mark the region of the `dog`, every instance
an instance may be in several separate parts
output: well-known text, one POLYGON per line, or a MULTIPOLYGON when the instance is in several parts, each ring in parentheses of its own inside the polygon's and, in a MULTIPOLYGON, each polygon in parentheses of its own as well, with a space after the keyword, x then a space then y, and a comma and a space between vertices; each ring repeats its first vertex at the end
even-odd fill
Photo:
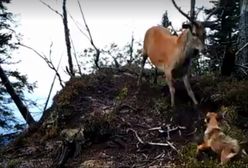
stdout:
POLYGON ((220 157, 221 165, 226 164, 226 163, 240 152, 240 148, 239 144, 237 140, 223 133, 222 129, 219 127, 219 123, 222 118, 218 113, 212 112, 208 112, 206 116, 205 121, 207 127, 204 133, 204 135, 203 142, 198 145, 197 148, 197 155, 202 151, 208 150, 210 149, 220 157))

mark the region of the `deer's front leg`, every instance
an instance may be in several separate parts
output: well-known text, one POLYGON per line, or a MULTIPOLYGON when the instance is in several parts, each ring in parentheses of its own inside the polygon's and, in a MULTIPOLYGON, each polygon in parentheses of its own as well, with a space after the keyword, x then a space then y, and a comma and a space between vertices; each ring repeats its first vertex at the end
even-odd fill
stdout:
POLYGON ((188 94, 191 98, 195 105, 199 104, 198 103, 192 90, 189 80, 187 73, 183 78, 184 84, 188 94))
POLYGON ((174 88, 173 80, 172 76, 171 71, 165 71, 166 80, 169 87, 170 94, 171 96, 171 106, 174 107, 175 103, 175 86, 174 88))

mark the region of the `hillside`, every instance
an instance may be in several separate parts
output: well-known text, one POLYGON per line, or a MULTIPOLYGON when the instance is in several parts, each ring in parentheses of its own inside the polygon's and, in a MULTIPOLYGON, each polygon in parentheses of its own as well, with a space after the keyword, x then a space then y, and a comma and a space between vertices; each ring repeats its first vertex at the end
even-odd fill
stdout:
MULTIPOLYGON (((238 139, 246 150, 248 122, 248 81, 240 81, 230 78, 222 78, 213 74, 191 79, 192 86, 197 98, 201 102, 198 107, 194 107, 183 86, 181 81, 176 82, 176 107, 171 109, 169 92, 161 76, 157 85, 145 79, 140 87, 136 87, 137 75, 131 70, 120 71, 111 69, 104 69, 95 73, 74 78, 67 82, 65 88, 55 95, 53 105, 47 112, 48 116, 40 128, 34 132, 18 138, 0 151, 0 167, 33 167, 37 168, 54 167, 80 167, 85 168, 120 167, 148 167, 152 168, 165 167, 219 167, 217 159, 213 156, 203 155, 203 161, 197 161, 195 154, 197 142, 201 140, 204 129, 204 116, 207 111, 216 111, 224 114, 223 128, 229 135, 238 139)), ((248 167, 248 156, 234 160, 225 167, 248 167)))

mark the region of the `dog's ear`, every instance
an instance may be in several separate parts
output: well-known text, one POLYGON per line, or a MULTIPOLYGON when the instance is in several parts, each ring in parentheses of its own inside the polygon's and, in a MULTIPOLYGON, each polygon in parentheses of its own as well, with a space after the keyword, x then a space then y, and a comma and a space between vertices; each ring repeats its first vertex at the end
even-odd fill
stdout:
POLYGON ((218 122, 222 121, 224 118, 223 114, 219 113, 218 113, 216 118, 218 122))
POLYGON ((205 123, 208 124, 210 120, 209 116, 208 118, 207 116, 204 120, 205 123))

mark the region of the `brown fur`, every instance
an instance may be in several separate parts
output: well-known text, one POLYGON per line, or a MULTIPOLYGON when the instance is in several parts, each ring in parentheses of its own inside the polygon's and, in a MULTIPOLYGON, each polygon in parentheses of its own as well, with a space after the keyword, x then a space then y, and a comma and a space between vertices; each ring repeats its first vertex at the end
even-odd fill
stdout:
POLYGON ((224 134, 219 126, 219 121, 218 123, 219 118, 218 114, 213 112, 208 112, 205 120, 207 124, 207 127, 204 133, 204 139, 202 143, 197 146, 197 154, 201 151, 211 148, 210 149, 219 155, 220 157, 221 164, 225 164, 226 163, 232 158, 238 154, 240 150, 240 147, 237 140, 228 136, 224 134))
POLYGON ((190 66, 192 56, 195 55, 195 50, 202 50, 204 46, 204 39, 205 31, 203 27, 200 22, 196 22, 195 24, 191 25, 190 29, 186 29, 178 36, 174 36, 165 28, 161 26, 155 26, 148 29, 145 35, 144 42, 143 51, 143 55, 144 59, 142 64, 142 68, 139 79, 138 83, 140 82, 144 66, 147 56, 155 66, 160 70, 164 72, 166 77, 167 83, 169 87, 171 96, 171 105, 174 106, 174 99, 175 89, 173 83, 174 78, 183 77, 184 83, 188 93, 192 100, 193 100, 194 104, 198 104, 190 85, 188 77, 188 70, 190 66))

